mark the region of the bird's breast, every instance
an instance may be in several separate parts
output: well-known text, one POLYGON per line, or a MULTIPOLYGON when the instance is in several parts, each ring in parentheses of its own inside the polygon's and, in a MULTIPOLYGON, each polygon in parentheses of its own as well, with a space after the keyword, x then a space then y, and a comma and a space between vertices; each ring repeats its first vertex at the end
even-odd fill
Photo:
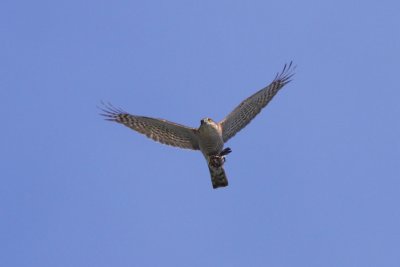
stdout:
POLYGON ((217 129, 213 128, 209 127, 211 128, 206 128, 201 130, 199 133, 199 144, 200 148, 204 155, 214 155, 220 153, 222 149, 224 144, 221 133, 217 129))

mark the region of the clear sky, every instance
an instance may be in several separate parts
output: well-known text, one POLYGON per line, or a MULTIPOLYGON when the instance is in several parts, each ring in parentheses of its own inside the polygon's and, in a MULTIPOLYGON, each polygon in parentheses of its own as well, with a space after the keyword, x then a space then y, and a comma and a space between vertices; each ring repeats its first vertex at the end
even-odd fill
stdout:
POLYGON ((400 266, 400 90, 398 82, 400 55, 400 5, 398 1, 174 1, 43 1, 20 1, 2 0, 0 6, 0 95, 1 99, 0 164, 0 266, 275 266, 325 266, 351 267, 358 266, 400 266), (284 64, 292 60, 298 66, 294 80, 284 88, 252 123, 227 144, 233 149, 225 165, 230 184, 227 188, 213 190, 205 160, 201 153, 160 145, 118 124, 105 121, 98 115, 97 104, 107 101, 133 114, 157 117, 196 127, 204 116, 219 121, 244 99, 269 83, 284 64))

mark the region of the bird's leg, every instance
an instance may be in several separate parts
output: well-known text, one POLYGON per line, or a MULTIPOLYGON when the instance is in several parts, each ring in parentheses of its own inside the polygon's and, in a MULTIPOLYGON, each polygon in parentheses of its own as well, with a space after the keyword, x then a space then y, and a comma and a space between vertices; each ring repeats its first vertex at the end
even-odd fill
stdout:
POLYGON ((211 166, 217 168, 221 167, 224 163, 226 159, 225 158, 226 155, 232 152, 232 150, 228 147, 224 149, 219 153, 220 154, 210 156, 209 161, 211 166))
POLYGON ((217 168, 221 167, 223 165, 224 161, 225 161, 223 156, 220 156, 218 153, 217 155, 213 155, 209 157, 209 163, 212 167, 217 168))
POLYGON ((212 155, 214 156, 210 156, 209 163, 212 167, 216 168, 220 168, 223 164, 224 162, 224 158, 218 155, 212 155))

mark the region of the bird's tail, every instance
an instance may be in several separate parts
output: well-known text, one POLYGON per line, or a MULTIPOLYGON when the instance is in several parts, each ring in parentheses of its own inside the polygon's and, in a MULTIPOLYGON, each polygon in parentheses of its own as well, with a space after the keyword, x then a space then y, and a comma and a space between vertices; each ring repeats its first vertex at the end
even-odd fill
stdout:
POLYGON ((208 164, 210 172, 212 184, 213 188, 216 189, 216 188, 228 186, 228 182, 223 166, 213 166, 210 164, 208 164))

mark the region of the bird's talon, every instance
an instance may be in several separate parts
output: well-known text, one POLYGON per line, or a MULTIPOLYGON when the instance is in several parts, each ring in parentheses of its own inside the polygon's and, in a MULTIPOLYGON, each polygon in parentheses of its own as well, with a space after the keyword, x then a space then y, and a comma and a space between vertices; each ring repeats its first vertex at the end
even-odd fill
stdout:
POLYGON ((209 163, 212 167, 217 168, 221 167, 225 161, 225 158, 223 156, 217 155, 212 155, 214 156, 210 156, 209 163))

